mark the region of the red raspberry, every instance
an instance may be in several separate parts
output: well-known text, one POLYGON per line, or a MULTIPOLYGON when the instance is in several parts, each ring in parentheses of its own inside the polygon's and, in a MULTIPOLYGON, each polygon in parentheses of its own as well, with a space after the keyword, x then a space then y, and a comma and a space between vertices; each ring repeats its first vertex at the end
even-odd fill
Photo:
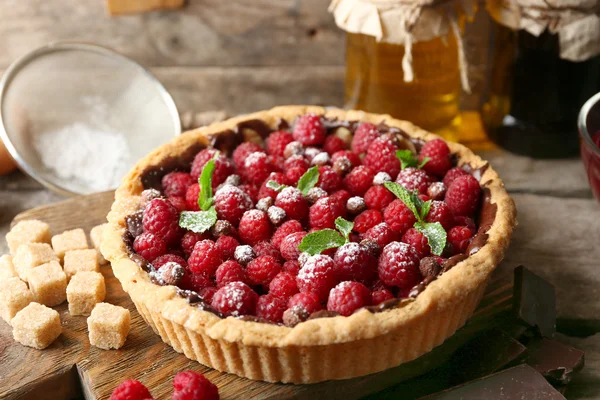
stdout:
POLYGON ((195 181, 197 181, 200 174, 204 166, 212 159, 213 159, 218 150, 211 148, 206 148, 197 153, 191 165, 191 172, 190 174, 195 181))
POLYGON ((283 173, 277 172, 272 172, 269 176, 262 184, 257 195, 258 199, 261 199, 266 197, 270 197, 274 199, 276 198, 279 192, 268 187, 267 188, 267 183, 271 180, 283 185, 289 185, 289 181, 283 173))
POLYGON ((254 152, 264 152, 263 148, 257 144, 252 142, 243 142, 235 149, 232 155, 233 161, 235 166, 240 173, 244 168, 245 162, 248 155, 254 152))
POLYGON ((239 263, 234 260, 229 260, 221 264, 217 269, 215 275, 215 279, 218 287, 222 287, 229 283, 238 281, 246 283, 246 274, 244 269, 239 263))
POLYGON ((283 299, 275 296, 271 294, 266 294, 259 297, 256 306, 256 316, 258 317, 274 323, 281 323, 283 319, 283 314, 287 308, 287 299, 283 299))
POLYGON ((211 303, 212 307, 226 316, 233 316, 254 315, 258 296, 249 286, 242 282, 232 282, 218 289, 213 298, 211 303))
POLYGON ((188 173, 182 172, 172 172, 165 175, 162 179, 162 186, 164 194, 168 197, 176 196, 179 197, 185 196, 188 187, 196 181, 188 173))
POLYGON ((248 195, 252 202, 255 203, 258 201, 258 196, 259 188, 256 186, 252 184, 243 184, 239 186, 240 191, 241 190, 248 195))
POLYGON ((338 248, 335 254, 334 259, 339 279, 343 281, 350 280, 358 281, 367 284, 371 282, 377 276, 377 260, 367 248, 357 243, 351 242, 338 248))
POLYGON ((455 226, 448 231, 448 241, 452 246, 453 254, 457 254, 464 253, 471 241, 473 235, 473 231, 469 227, 465 226, 455 226))
POLYGON ((445 201, 452 212, 456 216, 468 216, 473 214, 476 210, 479 203, 481 189, 477 180, 477 179, 470 175, 466 175, 456 178, 454 181, 449 187, 445 197, 445 201))
POLYGON ((287 272, 295 276, 297 275, 300 269, 300 263, 296 260, 287 260, 289 261, 285 261, 282 268, 284 272, 287 272))
POLYGON ((384 211, 384 220, 391 229, 400 234, 404 234, 407 230, 413 226, 416 221, 414 214, 400 199, 395 199, 384 211))
POLYGON ((268 217, 266 213, 257 209, 253 209, 245 212, 240 221, 238 231, 239 236, 242 242, 252 246, 262 241, 270 239, 271 235, 271 225, 268 217))
POLYGON ((297 260, 301 252, 298 247, 302 240, 306 235, 308 233, 301 231, 303 232, 297 232, 290 234, 284 238, 281 242, 280 247, 280 251, 285 260, 297 260))
POLYGON ((281 226, 277 228, 271 239, 271 243, 275 248, 280 249, 281 241, 287 236, 292 233, 298 232, 302 232, 303 230, 301 223, 295 220, 289 220, 284 222, 281 226))
POLYGON ((345 176, 344 181, 345 186, 351 194, 356 196, 360 196, 364 195, 367 190, 371 187, 374 175, 370 168, 363 165, 353 169, 345 176))
POLYGON ((281 156, 271 155, 268 156, 268 161, 273 167, 276 172, 281 172, 284 170, 285 158, 281 156))
POLYGON ((262 241, 252 246, 256 256, 270 256, 276 259, 280 264, 284 261, 278 248, 275 247, 271 242, 267 241, 262 241))
POLYGON ((304 292, 296 294, 289 299, 288 304, 288 308, 300 307, 304 309, 308 314, 311 314, 322 309, 321 303, 318 296, 314 293, 310 292, 304 292))
POLYGON ((323 150, 327 152, 330 156, 339 151, 346 150, 346 143, 341 138, 334 135, 327 136, 323 145, 323 150))
POLYGON ((427 238, 424 235, 414 228, 410 228, 403 236, 401 240, 404 243, 408 244, 414 248, 420 258, 423 258, 429 255, 431 251, 427 238))
POLYGON ((246 268, 246 273, 249 283, 256 285, 262 285, 267 288, 273 278, 281 271, 282 267, 273 256, 260 256, 249 262, 246 268))
POLYGON ((383 217, 380 211, 374 210, 366 210, 354 218, 354 231, 361 233, 365 233, 371 228, 379 223, 383 222, 383 217))
POLYGON ((161 237, 150 232, 144 232, 136 237, 133 243, 133 248, 135 252, 144 258, 148 261, 151 262, 158 257, 166 253, 167 249, 167 245, 161 237))
POLYGON ((214 287, 215 283, 211 278, 206 275, 202 273, 193 273, 188 269, 186 273, 180 283, 180 288, 194 291, 198 293, 204 288, 209 287, 214 287))
POLYGON ((370 229, 363 235, 363 239, 367 239, 375 241, 378 245, 381 250, 388 244, 394 241, 400 240, 400 235, 392 229, 385 222, 374 226, 370 229))
POLYGON ((309 211, 308 203, 301 191, 293 187, 286 187, 277 196, 275 200, 275 206, 282 208, 286 213, 288 219, 301 221, 305 221, 309 211))
POLYGON ((409 191, 417 190, 419 194, 426 195, 429 185, 432 181, 428 174, 423 170, 418 169, 410 167, 402 170, 398 175, 396 181, 399 184, 409 191))
POLYGON ((445 175, 443 179, 443 184, 448 188, 454 180, 460 176, 469 175, 466 171, 459 167, 455 167, 451 169, 445 174, 445 175))
POLYGON ((371 294, 368 288, 362 283, 351 281, 345 281, 340 283, 331 290, 327 303, 327 310, 337 312, 344 316, 349 316, 356 310, 360 308, 371 304, 371 294))
POLYGON ((217 213, 219 219, 225 219, 235 226, 237 226, 244 213, 253 207, 253 203, 250 197, 243 191, 239 188, 231 185, 226 185, 215 193, 214 198, 214 202, 217 213))
POLYGON ((396 286, 402 289, 410 289, 422 279, 419 269, 419 258, 417 252, 408 244, 400 242, 393 242, 384 247, 378 263, 378 271, 381 281, 388 286, 396 286))
POLYGON ((174 391, 172 400, 219 400, 218 388, 205 377, 201 374, 193 371, 184 371, 175 375, 173 381, 174 391))
POLYGON ((215 294, 218 289, 216 287, 212 286, 206 286, 208 287, 199 288, 201 289, 197 290, 198 295, 202 298, 204 303, 207 304, 211 304, 215 294))
POLYGON ((346 150, 341 150, 343 151, 338 151, 334 153, 331 157, 331 163, 334 164, 338 158, 344 157, 348 159, 351 163, 353 167, 357 167, 361 165, 361 161, 358 155, 350 151, 346 150))
POLYGON ((396 155, 397 148, 396 144, 388 137, 384 136, 376 139, 370 144, 366 155, 363 160, 363 165, 367 165, 375 172, 386 172, 393 179, 397 176, 400 169, 400 162, 396 155))
POLYGON ((321 301, 325 301, 329 294, 329 292, 338 282, 335 264, 332 258, 321 254, 317 254, 309 258, 302 267, 298 274, 296 281, 300 292, 311 292, 316 294, 321 301))
POLYGON ((422 148, 419 155, 419 160, 422 162, 426 157, 430 157, 428 161, 423 167, 425 171, 431 174, 436 175, 441 177, 445 175, 448 170, 452 167, 452 161, 449 146, 441 139, 435 139, 425 143, 422 148))
POLYGON ((157 257, 152 263, 153 266, 157 269, 159 269, 164 265, 169 262, 173 262, 178 264, 187 269, 187 262, 181 257, 177 255, 173 254, 164 254, 164 255, 157 257))
POLYGON ((357 154, 361 154, 367 151, 371 143, 380 136, 380 133, 375 125, 371 123, 364 122, 359 125, 355 130, 351 146, 353 152, 357 154))
POLYGON ((186 201, 184 197, 176 197, 172 196, 174 197, 169 197, 168 200, 172 205, 176 207, 179 212, 185 211, 187 210, 187 206, 186 201))
POLYGON ((209 239, 211 235, 207 232, 201 233, 196 233, 191 231, 187 231, 183 236, 181 240, 181 247, 186 257, 190 256, 196 243, 202 240, 209 239))
POLYGON ((220 253, 222 260, 226 261, 233 258, 235 250, 240 244, 236 239, 230 236, 222 236, 217 239, 215 244, 219 253, 220 253))
POLYGON ((285 148, 288 144, 294 140, 292 135, 288 132, 284 131, 277 131, 272 133, 267 137, 266 142, 266 146, 267 152, 271 155, 279 156, 283 156, 285 148))
POLYGON ((471 218, 464 216, 455 216, 454 219, 454 223, 453 225, 465 226, 469 228, 473 233, 474 235, 477 230, 475 223, 472 218, 471 218))
POLYGON ((140 400, 153 399, 153 398, 148 389, 140 382, 136 380, 129 379, 124 381, 118 386, 115 388, 110 397, 110 400, 140 400))
POLYGON ((249 182, 255 185, 260 185, 275 169, 264 152, 255 152, 249 154, 246 158, 242 172, 243 177, 249 182))
POLYGON ((436 201, 434 200, 431 205, 429 212, 425 220, 431 223, 436 222, 440 222, 440 223, 446 231, 451 228, 454 224, 454 217, 450 209, 447 204, 441 201, 436 201))
POLYGON ((201 273, 210 276, 214 276, 216 270, 221 263, 222 257, 215 244, 212 240, 203 240, 196 243, 192 252, 188 260, 188 265, 191 271, 195 273, 201 273))
POLYGON ((317 186, 329 193, 332 193, 338 190, 342 189, 343 185, 342 178, 329 166, 318 166, 319 174, 319 178, 317 184, 317 186))
POLYGON ((149 232, 161 237, 167 244, 171 244, 182 236, 182 230, 179 226, 179 210, 167 200, 162 198, 158 198, 152 200, 146 207, 143 217, 143 230, 149 232))
POLYGON ((310 166, 310 162, 305 158, 301 155, 292 155, 291 157, 287 158, 284 164, 284 170, 287 171, 293 168, 302 168, 306 171, 310 166))
POLYGON ((269 293, 274 296, 279 297, 287 301, 290 298, 297 293, 298 293, 298 289, 296 281, 295 275, 288 272, 281 272, 272 279, 269 285, 269 293))
POLYGON ((383 288, 382 289, 374 290, 371 294, 371 304, 373 305, 377 305, 385 301, 393 299, 394 297, 393 293, 387 289, 383 288))
POLYGON ((198 183, 194 183, 189 186, 186 192, 185 197, 186 205, 186 209, 192 211, 198 211, 200 210, 198 202, 200 191, 200 187, 198 183))
POLYGON ((285 173, 286 178, 291 186, 296 186, 300 178, 306 173, 307 169, 308 168, 298 167, 288 169, 285 173))
MULTIPOLYGON (((234 166, 231 160, 225 156, 221 154, 214 160, 215 166, 212 176, 212 188, 215 189, 226 180, 227 177, 235 172, 234 166)), ((197 156, 192 164, 192 168, 190 174, 194 181, 197 181, 203 169, 206 164, 210 159, 205 162, 201 163, 200 162, 196 163, 197 156)))
POLYGON ((296 121, 293 132, 293 138, 305 146, 313 146, 320 145, 325 141, 326 135, 326 130, 320 116, 313 114, 306 114, 299 117, 296 121))
POLYGON ((368 208, 374 210, 383 211, 396 197, 387 189, 383 186, 377 185, 378 186, 373 186, 368 189, 364 196, 364 200, 368 208))
POLYGON ((341 208, 338 203, 332 200, 328 197, 320 198, 320 199, 310 207, 309 214, 309 225, 312 229, 316 229, 335 228, 335 221, 337 217, 343 216, 345 208, 341 208))
POLYGON ((347 191, 345 190, 338 190, 330 195, 329 197, 332 201, 336 202, 341 209, 346 210, 347 201, 353 196, 347 191))

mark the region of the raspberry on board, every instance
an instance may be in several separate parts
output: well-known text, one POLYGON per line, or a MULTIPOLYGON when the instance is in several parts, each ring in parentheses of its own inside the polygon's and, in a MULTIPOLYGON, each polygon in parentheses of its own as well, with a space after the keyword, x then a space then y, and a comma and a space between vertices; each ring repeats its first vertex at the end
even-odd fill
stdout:
POLYGON ((292 273, 283 271, 277 274, 271 281, 269 285, 269 293, 275 296, 286 300, 287 305, 287 300, 297 293, 298 293, 298 289, 295 276, 292 273))
POLYGON ((371 304, 371 293, 365 285, 359 282, 349 281, 345 281, 340 283, 331 290, 327 303, 327 310, 337 312, 344 316, 350 316, 355 311, 360 308, 371 304))
POLYGON ((296 279, 297 284, 300 292, 310 292, 316 294, 320 301, 324 301, 328 298, 329 292, 338 282, 337 274, 334 261, 331 257, 321 254, 317 254, 309 258, 301 268, 296 279))
POLYGON ((173 394, 172 400, 219 400, 218 388, 205 377, 201 374, 194 371, 189 370, 177 373, 173 380, 174 393, 173 394))
POLYGON ((232 282, 218 289, 214 295, 211 304, 213 308, 214 308, 225 316, 233 316, 254 315, 255 313, 258 296, 249 286, 242 282, 232 282))
POLYGON ((339 204, 328 197, 320 199, 310 207, 309 214, 309 225, 312 229, 316 229, 318 230, 328 228, 332 229, 335 228, 335 222, 336 218, 344 215, 345 207, 341 208, 339 204))
POLYGON ((263 148, 257 144, 252 142, 244 142, 237 146, 233 152, 232 156, 234 164, 238 171, 240 172, 244 169, 245 161, 249 154, 256 152, 264 152, 263 148))
POLYGON ((268 287, 273 278, 281 271, 282 267, 273 256, 260 256, 249 262, 245 269, 249 284, 256 285, 261 285, 264 287, 268 287))
POLYGON ((286 146, 294 140, 293 136, 289 132, 283 131, 278 131, 270 133, 266 140, 266 147, 267 151, 270 155, 281 156, 283 157, 286 146))
POLYGON ((409 191, 417 190, 419 194, 426 195, 428 187, 432 182, 431 178, 426 171, 410 167, 409 167, 402 170, 398 175, 396 181, 399 184, 409 191))
POLYGON ((357 196, 363 196, 368 189, 372 186, 372 182, 374 175, 372 171, 369 167, 363 165, 355 168, 350 171, 345 177, 343 181, 345 187, 352 195, 357 196))
POLYGON ((297 260, 301 252, 298 248, 303 239, 308 233, 301 231, 299 232, 295 232, 288 235, 281 241, 280 248, 280 252, 284 259, 289 260, 297 260))
POLYGON ((336 266, 339 279, 343 281, 350 281, 351 280, 369 284, 377 277, 377 260, 367 248, 357 243, 351 242, 340 246, 335 252, 334 261, 336 266))
POLYGON ((229 260, 224 262, 218 267, 216 271, 215 276, 216 283, 219 288, 236 281, 247 283, 245 270, 239 263, 234 260, 229 260))
POLYGON ((395 199, 384 211, 384 220, 390 228, 401 235, 405 233, 408 229, 412 227, 416 221, 415 214, 399 199, 395 199))
POLYGON ((365 233, 371 228, 379 223, 383 222, 383 217, 380 211, 370 209, 364 211, 354 218, 354 231, 361 233, 365 233))
POLYGON ((424 170, 431 174, 441 177, 445 175, 448 170, 452 167, 452 161, 449 146, 441 139, 435 139, 425 143, 422 148, 419 155, 419 159, 421 163, 427 156, 429 159, 423 167, 424 170))
POLYGON ((143 222, 144 231, 149 232, 161 237, 167 244, 171 244, 178 240, 183 233, 182 229, 179 226, 179 210, 166 199, 160 198, 152 200, 146 207, 144 211, 143 222))
POLYGON ((391 229, 388 224, 384 222, 374 226, 370 229, 363 235, 363 239, 371 240, 377 243, 379 249, 383 249, 386 245, 394 241, 399 241, 401 236, 400 237, 399 233, 391 229))
POLYGON ((243 191, 239 188, 231 185, 226 185, 217 191, 214 196, 214 202, 217 213, 219 219, 223 219, 228 221, 235 226, 237 226, 244 213, 253 207, 253 203, 250 197, 243 191))
POLYGON ((380 136, 380 133, 375 125, 367 122, 363 122, 356 128, 351 145, 352 151, 357 154, 363 153, 367 151, 369 146, 374 140, 380 136))
POLYGON ((271 236, 271 224, 266 213, 257 209, 253 209, 245 212, 240 221, 238 229, 238 234, 242 242, 253 246, 259 242, 269 240, 271 236))
POLYGON ((110 400, 142 400, 153 399, 153 398, 148 389, 140 382, 132 379, 124 380, 120 385, 115 388, 110 397, 110 400))
POLYGON ((164 194, 168 197, 174 197, 172 196, 180 197, 185 196, 187 190, 189 186, 195 182, 195 181, 190 174, 183 172, 172 172, 165 175, 162 179, 162 186, 164 194))
POLYGON ((446 203, 455 216, 470 216, 475 212, 479 203, 481 193, 481 189, 477 180, 477 179, 470 175, 457 177, 448 188, 445 198, 446 203))
POLYGON ((275 296, 271 294, 266 294, 259 297, 256 306, 256 316, 258 317, 274 323, 281 323, 283 320, 283 314, 287 308, 287 299, 280 298, 275 296))
POLYGON ((387 189, 383 186, 378 185, 376 186, 371 186, 367 191, 364 196, 364 200, 368 208, 374 210, 383 211, 396 197, 387 189))
POLYGON ((297 118, 293 131, 293 138, 305 146, 315 146, 323 144, 326 138, 326 130, 324 125, 320 116, 308 113, 297 118))
POLYGON ((284 210, 289 219, 301 221, 305 221, 308 215, 309 208, 308 203, 299 189, 292 187, 286 187, 278 194, 275 200, 275 206, 279 207, 284 210))
POLYGON ((419 269, 419 258, 417 252, 408 244, 400 242, 393 242, 384 247, 378 263, 378 269, 379 277, 384 284, 390 286, 396 286, 402 289, 410 289, 422 279, 419 269))
POLYGON ((280 250, 281 243, 285 237, 292 233, 300 232, 304 231, 302 225, 299 221, 295 220, 288 220, 278 227, 271 238, 271 244, 276 248, 280 250))
POLYGON ((209 276, 214 276, 216 270, 222 261, 222 257, 218 250, 215 243, 211 240, 203 240, 196 243, 192 252, 188 260, 188 265, 191 271, 195 273, 200 273, 209 276))
POLYGON ((322 309, 321 303, 318 296, 314 293, 310 292, 302 292, 294 295, 289 299, 288 304, 288 308, 301 307, 309 314, 311 314, 322 309))
POLYGON ((136 237, 133 243, 133 248, 135 252, 144 258, 148 261, 151 262, 158 257, 166 253, 167 249, 167 245, 161 237, 150 232, 144 232, 136 237))

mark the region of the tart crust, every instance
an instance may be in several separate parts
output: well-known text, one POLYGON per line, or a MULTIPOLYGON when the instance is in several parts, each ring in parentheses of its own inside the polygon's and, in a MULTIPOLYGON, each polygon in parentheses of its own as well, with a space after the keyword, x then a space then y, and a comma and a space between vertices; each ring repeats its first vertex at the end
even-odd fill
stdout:
MULTIPOLYGON (((383 115, 310 106, 280 106, 272 109, 234 118, 187 132, 155 150, 137 163, 123 180, 108 216, 109 226, 105 229, 102 253, 111 262, 114 273, 142 316, 164 342, 189 358, 216 369, 252 379, 276 382, 309 383, 333 379, 344 379, 378 372, 415 359, 441 344, 466 322, 480 301, 492 272, 502 259, 516 222, 516 212, 513 200, 508 196, 498 175, 491 167, 485 168, 480 180, 490 190, 491 200, 497 207, 495 220, 489 230, 487 242, 480 250, 441 275, 414 299, 402 301, 397 307, 375 313, 363 309, 350 316, 312 319, 292 327, 247 321, 230 317, 223 319, 212 313, 191 305, 176 293, 175 286, 160 286, 152 283, 146 272, 130 259, 122 237, 126 229, 125 218, 137 210, 143 188, 141 177, 146 168, 157 165, 167 157, 176 157, 198 142, 208 145, 209 136, 233 129, 241 122, 258 119, 275 129, 282 119, 291 124, 298 115, 313 113, 340 120, 384 123, 391 127, 399 128, 413 137, 428 141, 439 137, 406 122, 383 115)), ((461 144, 449 142, 449 147, 459 158, 459 165, 467 163, 474 168, 482 168, 488 164, 461 144)), ((260 140, 251 134, 245 136, 246 140, 260 140)))

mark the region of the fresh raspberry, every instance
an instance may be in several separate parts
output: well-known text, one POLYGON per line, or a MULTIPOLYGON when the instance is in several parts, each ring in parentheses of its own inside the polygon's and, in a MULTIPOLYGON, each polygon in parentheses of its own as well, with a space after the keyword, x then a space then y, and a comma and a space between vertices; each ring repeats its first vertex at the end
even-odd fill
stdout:
POLYGON ((164 254, 164 255, 157 257, 152 263, 153 266, 157 269, 159 269, 167 263, 169 262, 173 262, 178 264, 185 268, 187 268, 187 262, 181 257, 177 255, 173 254, 164 254))
POLYGON ((298 232, 302 232, 303 230, 302 224, 296 220, 288 220, 278 227, 274 233, 271 239, 271 243, 275 248, 280 249, 281 241, 287 236, 292 233, 298 232))
POLYGON ((145 208, 143 219, 143 230, 149 232, 161 237, 165 242, 167 244, 171 244, 180 238, 183 233, 181 228, 179 226, 179 210, 167 200, 162 198, 158 198, 151 201, 145 208))
POLYGON ((253 249, 258 257, 263 256, 270 256, 276 259, 280 264, 284 261, 278 248, 274 246, 271 242, 267 241, 261 241, 253 246, 253 249))
POLYGON ((314 293, 310 292, 301 292, 303 293, 298 293, 291 297, 288 302, 288 308, 300 307, 305 310, 309 314, 311 314, 322 309, 321 303, 318 296, 314 293))
POLYGON ((270 155, 281 156, 283 157, 286 146, 294 140, 293 136, 289 132, 283 131, 278 131, 270 133, 266 140, 266 147, 267 151, 270 155))
POLYGON ((343 185, 342 178, 329 166, 318 166, 319 176, 317 186, 329 193, 332 193, 338 190, 342 189, 343 185))
MULTIPOLYGON (((214 160, 215 166, 212 176, 212 181, 211 181, 213 190, 217 188, 220 184, 224 183, 228 176, 234 173, 235 169, 233 164, 231 160, 224 155, 221 154, 214 160)), ((190 174, 194 181, 197 181, 203 169, 206 164, 210 159, 202 164, 200 162, 196 163, 197 156, 192 164, 192 168, 190 174)))
POLYGON ((260 199, 267 197, 270 197, 274 199, 276 198, 279 192, 266 186, 269 181, 274 181, 282 185, 289 185, 289 181, 283 173, 277 172, 272 172, 268 177, 262 184, 259 190, 257 198, 260 199))
POLYGON ((416 221, 415 214, 399 199, 395 199, 384 211, 384 220, 391 229, 400 234, 404 234, 407 230, 413 226, 416 221))
POLYGON ((473 235, 473 231, 469 227, 465 226, 455 226, 448 231, 448 242, 452 245, 453 253, 454 254, 464 253, 469 245, 473 235))
POLYGON ((183 236, 180 243, 182 249, 186 257, 190 256, 196 243, 202 240, 209 239, 211 235, 207 232, 201 233, 196 233, 191 231, 187 231, 183 236))
POLYGON ((308 203, 299 189, 292 187, 286 187, 278 194, 275 200, 275 206, 282 208, 286 213, 287 217, 292 220, 305 221, 309 211, 308 203))
POLYGON ((420 232, 414 228, 410 228, 402 237, 401 241, 413 247, 418 254, 419 258, 423 258, 429 255, 431 251, 427 238, 420 232))
POLYGON ((355 168, 346 175, 343 182, 345 186, 352 195, 359 196, 363 196, 367 190, 371 187, 374 175, 370 168, 363 165, 355 168))
POLYGON ((302 240, 306 236, 307 232, 300 231, 288 235, 281 241, 280 248, 281 255, 287 260, 297 260, 300 254, 298 247, 302 240))
POLYGON ((203 240, 196 243, 192 252, 188 260, 188 265, 191 271, 195 273, 201 273, 210 276, 214 276, 216 270, 221 263, 222 257, 215 243, 211 240, 203 240))
POLYGON ((187 210, 187 206, 186 201, 184 197, 179 197, 173 196, 168 198, 168 200, 172 205, 176 207, 179 212, 185 211, 187 210))
POLYGON ((216 310, 227 316, 233 316, 254 315, 258 296, 249 286, 242 282, 232 282, 218 289, 213 298, 211 304, 216 310))
POLYGON ((136 380, 129 379, 124 381, 118 386, 115 388, 110 397, 110 400, 140 400, 153 399, 153 398, 148 389, 140 382, 136 380))
POLYGON ((271 225, 268 217, 266 213, 257 209, 253 209, 245 212, 240 221, 238 229, 238 233, 241 241, 252 246, 262 241, 270 239, 271 235, 271 225))
POLYGON ((332 135, 327 136, 323 145, 323 150, 327 152, 330 156, 339 151, 346 150, 346 144, 342 138, 332 135))
POLYGON ((456 216, 468 216, 473 214, 476 210, 480 200, 481 189, 477 180, 477 179, 470 175, 467 175, 456 178, 448 188, 445 198, 445 201, 452 212, 456 216))
POLYGON ((186 209, 192 211, 199 211, 200 209, 198 202, 200 191, 200 187, 198 183, 194 183, 189 186, 186 192, 185 197, 186 205, 186 209))
POLYGON ((390 177, 395 178, 400 170, 400 162, 396 155, 397 147, 394 141, 385 135, 376 139, 371 143, 363 160, 363 165, 367 165, 375 172, 386 172, 390 177))
POLYGON ((246 159, 248 155, 254 152, 264 152, 263 148, 257 144, 252 142, 244 142, 237 146, 232 155, 233 161, 236 168, 240 173, 244 168, 246 159))
POLYGON ((186 273, 180 282, 179 286, 183 289, 191 290, 199 293, 203 288, 210 287, 214 287, 215 283, 210 277, 202 273, 194 273, 187 269, 186 273))
POLYGON ((287 299, 280 298, 275 296, 271 294, 266 294, 259 297, 256 306, 256 316, 258 317, 274 323, 281 323, 283 319, 283 314, 287 308, 287 299))
POLYGON ((305 146, 313 146, 320 145, 326 140, 326 130, 320 116, 313 114, 306 114, 299 117, 296 121, 293 131, 293 138, 305 146))
POLYGON ((379 224, 379 223, 383 222, 383 217, 380 211, 374 210, 366 210, 354 218, 354 231, 361 233, 365 233, 374 226, 379 224))
POLYGON ((371 186, 367 191, 364 196, 364 200, 368 208, 374 210, 383 211, 395 198, 394 194, 393 194, 387 189, 383 186, 371 186))
POLYGON ((371 293, 367 287, 362 283, 351 281, 345 281, 340 283, 331 290, 327 303, 327 310, 337 312, 344 316, 349 316, 356 310, 360 308, 371 304, 371 293))
POLYGON ((298 274, 296 281, 300 292, 311 292, 317 295, 320 301, 324 301, 328 298, 329 292, 338 282, 335 264, 332 258, 321 254, 317 254, 309 258, 302 267, 298 274))
POLYGON ((194 159, 191 164, 191 170, 190 174, 195 181, 197 181, 200 174, 203 168, 210 160, 214 158, 215 154, 217 154, 218 150, 211 148, 206 148, 197 153, 194 159))
POLYGON ((246 278, 246 274, 244 269, 239 263, 234 260, 228 260, 221 264, 217 269, 215 273, 215 278, 218 288, 222 287, 229 283, 237 281, 247 283, 246 278))
POLYGON ((249 154, 246 158, 244 165, 244 167, 241 172, 244 178, 249 182, 255 185, 260 185, 269 176, 271 172, 274 172, 274 167, 269 161, 265 152, 255 152, 249 154))
POLYGON ((172 400, 219 400, 218 388, 205 377, 201 374, 193 371, 183 371, 176 374, 173 380, 174 393, 173 394, 172 400))
POLYGON ((448 188, 454 180, 460 176, 468 175, 468 173, 463 169, 459 167, 454 167, 449 170, 445 175, 442 181, 444 185, 448 188))
POLYGON ((472 218, 464 216, 455 216, 454 219, 454 223, 453 225, 465 226, 469 228, 473 233, 474 235, 477 230, 475 223, 472 218))
POLYGON ((377 305, 385 301, 393 299, 394 297, 393 293, 389 290, 384 288, 376 290, 374 290, 371 294, 371 304, 373 305, 377 305))
POLYGON ((259 189, 256 185, 252 184, 241 184, 238 188, 248 195, 252 202, 255 203, 258 201, 258 195, 259 189))
POLYGON ((281 156, 272 155, 268 155, 268 162, 272 165, 275 172, 281 172, 284 170, 285 158, 281 156))
POLYGON ((419 155, 419 160, 422 162, 427 156, 429 159, 423 167, 424 170, 429 173, 441 177, 445 175, 448 170, 452 167, 452 163, 451 159, 450 150, 447 144, 441 139, 435 139, 425 143, 422 148, 419 155))
POLYGON ((240 244, 234 237, 230 236, 221 236, 216 240, 215 244, 218 251, 223 261, 227 261, 228 260, 233 259, 235 250, 240 244))
POLYGON ((348 280, 353 280, 367 284, 371 283, 377 274, 377 260, 367 248, 357 243, 350 242, 339 247, 335 253, 334 259, 339 279, 343 281, 348 280))
POLYGON ((309 214, 309 224, 312 229, 316 229, 335 228, 335 222, 336 218, 344 215, 345 208, 341 208, 338 203, 327 197, 320 199, 310 207, 309 214))
POLYGON ((378 270, 379 276, 383 283, 389 286, 396 286, 402 289, 410 289, 422 279, 419 269, 419 258, 417 252, 408 244, 400 242, 393 242, 384 247, 378 263, 378 270))
POLYGON ((217 213, 219 219, 223 219, 228 221, 235 226, 237 226, 244 213, 253 207, 253 203, 250 197, 243 191, 239 188, 231 185, 226 185, 215 193, 214 198, 214 202, 217 213))
POLYGON ((429 185, 432 181, 429 175, 423 170, 409 167, 402 170, 398 175, 396 181, 399 184, 409 191, 417 190, 418 194, 426 195, 429 185))
POLYGON ((344 190, 338 190, 330 195, 329 197, 332 201, 336 202, 341 209, 346 209, 347 203, 348 201, 352 196, 348 191, 344 190))
POLYGON ((357 154, 361 154, 367 151, 371 143, 380 136, 380 133, 375 125, 371 123, 364 122, 359 125, 355 130, 351 146, 353 152, 357 154))
POLYGON ((274 277, 281 271, 282 267, 273 256, 260 256, 249 262, 246 268, 246 273, 249 283, 256 285, 262 285, 266 288, 274 277))
POLYGON ((371 240, 376 242, 380 249, 382 249, 388 244, 394 241, 398 241, 400 239, 400 235, 395 231, 391 229, 387 223, 384 222, 374 226, 370 229, 363 235, 363 239, 371 240))
POLYGON ((284 164, 284 170, 287 171, 293 168, 302 168, 306 170, 310 167, 310 163, 304 156, 300 155, 292 155, 291 157, 287 158, 284 164))
POLYGON ((151 262, 158 257, 166 253, 167 249, 167 245, 161 237, 150 232, 144 232, 136 237, 133 243, 133 248, 135 252, 144 258, 148 261, 151 262))
POLYGON ((201 298, 202 298, 204 303, 207 304, 211 304, 215 294, 216 293, 218 289, 216 287, 212 286, 208 286, 200 288, 196 291, 201 298))
POLYGON ((269 293, 274 296, 279 297, 286 300, 286 301, 298 292, 298 289, 295 276, 289 272, 280 272, 273 278, 269 285, 269 293))
POLYGON ((441 201, 433 200, 429 212, 425 220, 430 223, 439 222, 443 227, 446 230, 450 229, 454 224, 454 217, 450 209, 447 204, 441 201))
POLYGON ((296 186, 300 178, 306 173, 307 169, 302 167, 295 167, 287 170, 285 173, 286 178, 290 184, 290 185, 295 186, 296 186))
POLYGON ((295 276, 297 275, 300 269, 300 265, 299 261, 295 260, 288 260, 286 261, 285 261, 282 267, 282 270, 291 274, 295 276))
POLYGON ((164 194, 168 197, 176 196, 179 197, 185 196, 188 187, 196 181, 188 173, 182 172, 172 172, 165 175, 162 179, 162 186, 164 194))
POLYGON ((358 155, 348 150, 343 150, 341 151, 335 152, 331 157, 331 163, 333 164, 340 158, 344 157, 348 159, 352 165, 352 167, 357 167, 361 165, 361 161, 358 155))

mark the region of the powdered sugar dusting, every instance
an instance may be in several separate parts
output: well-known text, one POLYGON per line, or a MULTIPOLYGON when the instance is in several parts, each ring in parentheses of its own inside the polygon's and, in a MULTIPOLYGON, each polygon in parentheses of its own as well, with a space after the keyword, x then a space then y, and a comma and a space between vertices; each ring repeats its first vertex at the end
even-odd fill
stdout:
POLYGON ((267 154, 263 152, 253 152, 248 155, 245 161, 244 166, 246 168, 251 168, 261 162, 267 158, 267 154))
POLYGON ((386 182, 391 182, 391 177, 388 173, 384 172, 379 172, 374 176, 373 181, 373 185, 382 185, 386 182))
POLYGON ((286 187, 277 195, 277 199, 278 201, 289 202, 295 202, 300 200, 304 197, 303 196, 302 192, 298 189, 293 187, 286 187))

